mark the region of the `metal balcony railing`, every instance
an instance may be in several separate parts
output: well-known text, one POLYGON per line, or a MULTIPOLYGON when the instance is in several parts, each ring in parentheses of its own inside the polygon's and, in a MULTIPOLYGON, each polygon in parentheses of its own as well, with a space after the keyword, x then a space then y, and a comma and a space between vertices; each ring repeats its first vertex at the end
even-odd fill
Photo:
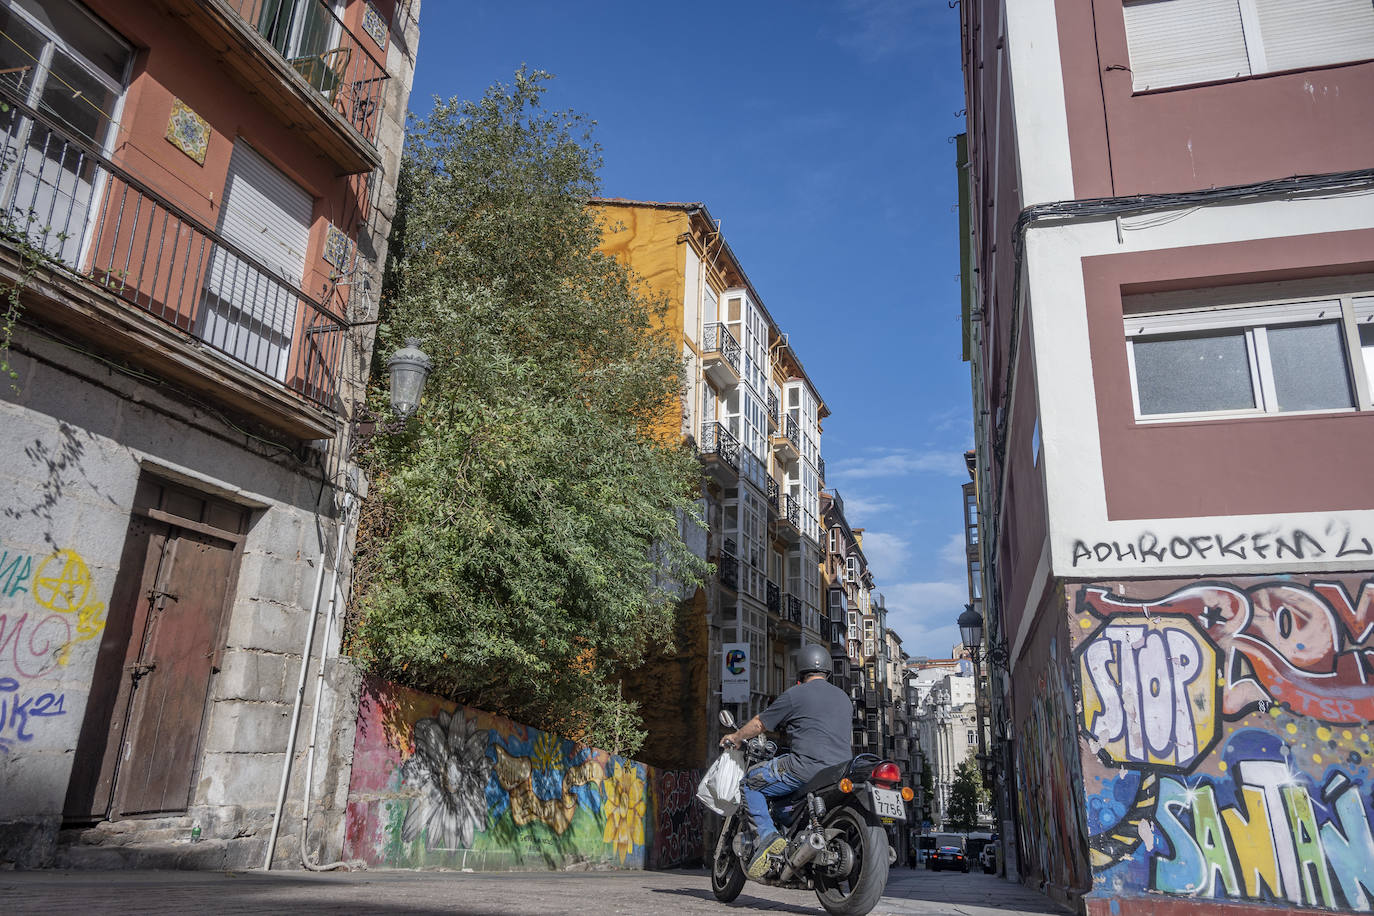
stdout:
POLYGON ((739 442, 723 424, 712 422, 704 425, 702 432, 700 453, 714 455, 734 470, 738 471, 739 449, 739 442))
POLYGON ((718 352, 733 367, 738 371, 740 358, 740 345, 726 325, 718 323, 708 325, 703 329, 702 350, 707 353, 718 352))
POLYGON ((766 606, 768 611, 774 613, 779 613, 781 605, 781 592, 779 586, 772 581, 768 581, 766 585, 766 606))
POLYGON ((785 618, 791 622, 799 626, 802 624, 802 603, 799 597, 789 593, 785 597, 785 618))
POLYGON ((346 330, 346 320, 309 296, 296 285, 106 159, 81 136, 22 103, 1 83, 0 98, 9 107, 0 113, 3 165, 0 175, 0 235, 31 248, 125 302, 177 328, 245 368, 271 379, 331 410, 346 330))
POLYGON ((363 40, 354 35, 335 14, 325 0, 222 0, 272 45, 311 90, 319 93, 367 140, 375 145, 386 82, 390 78, 384 64, 368 46, 371 39, 363 40))
POLYGON ((826 463, 824 457, 818 457, 817 462, 817 468, 820 482, 824 483, 826 476, 826 463))
POLYGON ((719 580, 725 586, 733 591, 738 591, 738 562, 736 557, 727 553, 722 553, 717 564, 719 580))
POLYGON ((785 420, 784 425, 784 434, 789 441, 795 446, 799 447, 799 430, 797 420, 789 415, 785 420))
POLYGON ((766 491, 766 498, 769 505, 776 511, 779 509, 780 486, 777 480, 771 476, 767 478, 766 491))
POLYGON ((800 528, 800 506, 797 500, 788 494, 782 494, 779 514, 781 518, 788 522, 794 527, 800 528))
POLYGON ((768 418, 771 425, 776 426, 779 422, 779 405, 777 396, 771 389, 767 393, 767 404, 768 418))

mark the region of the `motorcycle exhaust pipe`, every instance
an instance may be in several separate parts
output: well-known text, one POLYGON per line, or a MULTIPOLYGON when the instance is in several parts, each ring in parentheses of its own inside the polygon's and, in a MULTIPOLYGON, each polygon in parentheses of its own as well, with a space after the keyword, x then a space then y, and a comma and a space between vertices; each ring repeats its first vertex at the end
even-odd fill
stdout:
POLYGON ((780 877, 784 881, 789 880, 826 848, 826 844, 823 836, 818 832, 811 832, 806 835, 805 841, 787 856, 786 865, 780 877))

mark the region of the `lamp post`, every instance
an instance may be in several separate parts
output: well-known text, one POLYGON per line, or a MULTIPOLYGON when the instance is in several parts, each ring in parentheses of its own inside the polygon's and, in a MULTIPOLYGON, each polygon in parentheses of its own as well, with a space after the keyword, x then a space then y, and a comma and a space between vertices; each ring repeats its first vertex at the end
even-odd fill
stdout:
POLYGON ((983 696, 981 666, 983 651, 983 618, 970 604, 966 604, 964 613, 957 619, 964 647, 968 650, 975 667, 975 704, 977 723, 978 758, 982 777, 985 782, 990 781, 990 777, 984 730, 983 696))

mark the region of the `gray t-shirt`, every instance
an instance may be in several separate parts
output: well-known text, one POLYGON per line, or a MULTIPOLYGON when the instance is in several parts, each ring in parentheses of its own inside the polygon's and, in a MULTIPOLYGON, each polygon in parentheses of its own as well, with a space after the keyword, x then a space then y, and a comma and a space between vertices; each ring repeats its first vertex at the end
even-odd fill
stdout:
POLYGON ((808 780, 822 769, 852 759, 850 736, 854 702, 845 692, 821 677, 789 688, 772 704, 758 716, 768 731, 782 731, 788 739, 792 758, 791 770, 803 780, 808 780))

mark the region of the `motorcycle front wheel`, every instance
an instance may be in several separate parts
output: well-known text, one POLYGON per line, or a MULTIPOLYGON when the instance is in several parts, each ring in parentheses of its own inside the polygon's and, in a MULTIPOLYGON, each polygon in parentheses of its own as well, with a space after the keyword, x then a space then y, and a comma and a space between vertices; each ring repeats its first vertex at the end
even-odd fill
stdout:
POLYGON ((712 865, 711 885, 714 896, 721 902, 726 903, 732 902, 739 894, 746 880, 744 869, 733 850, 732 837, 727 837, 718 856, 712 865))
POLYGON ((849 866, 843 874, 829 874, 823 869, 818 869, 815 878, 817 896, 825 910, 833 916, 861 916, 871 911, 882 895, 887 881, 889 868, 887 835, 881 827, 868 825, 860 814, 850 807, 835 808, 827 817, 823 825, 828 830, 840 830, 830 844, 845 844, 853 856, 842 855, 840 860, 849 866))

